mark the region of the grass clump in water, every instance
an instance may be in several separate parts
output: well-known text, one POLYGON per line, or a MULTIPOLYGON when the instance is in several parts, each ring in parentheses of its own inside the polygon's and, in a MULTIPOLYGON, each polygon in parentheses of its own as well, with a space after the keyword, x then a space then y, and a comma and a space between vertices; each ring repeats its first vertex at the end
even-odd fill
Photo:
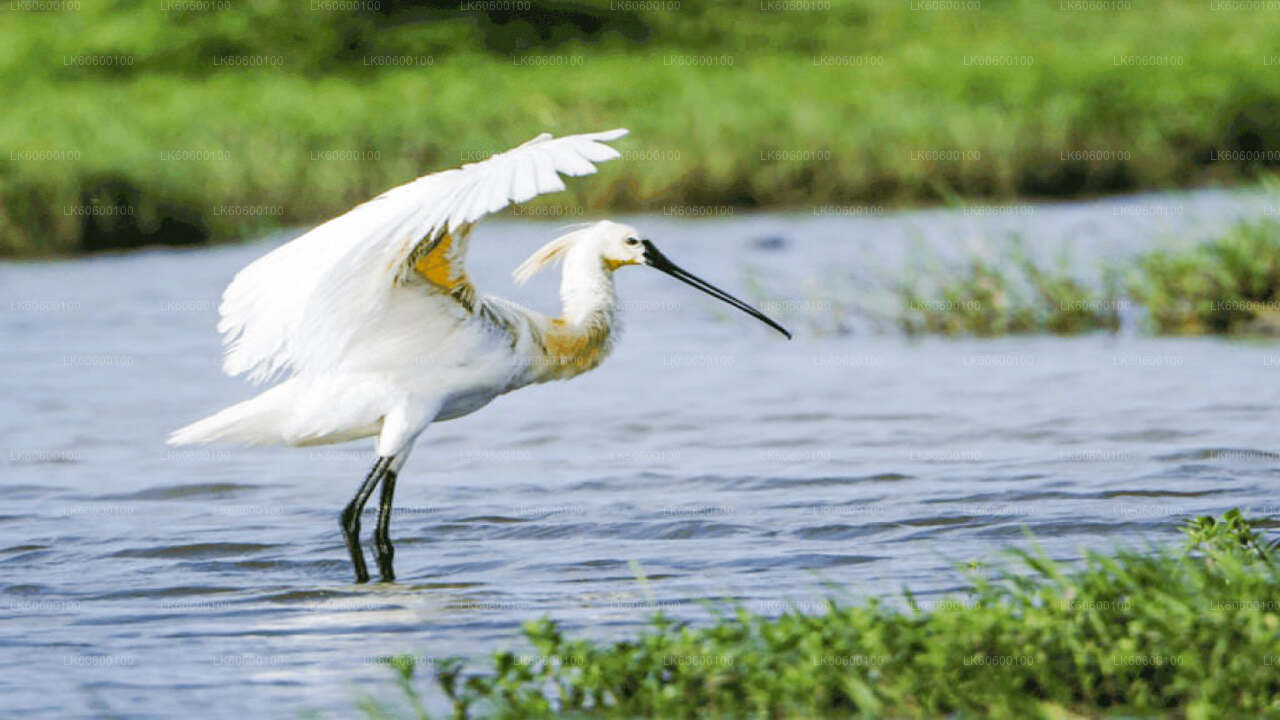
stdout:
POLYGON ((1280 222, 1271 219, 1239 223, 1221 237, 1186 250, 1154 250, 1141 257, 1130 284, 1130 291, 1136 300, 1147 308, 1151 327, 1160 334, 1185 335, 1240 333, 1280 334, 1280 222))
MULTIPOLYGON (((529 623, 523 631, 538 653, 523 659, 508 651, 495 654, 491 670, 471 675, 458 660, 438 665, 435 678, 457 717, 532 717, 553 715, 619 717, 967 717, 1171 716, 1196 718, 1280 716, 1280 617, 1274 600, 1278 577, 1274 546, 1264 542, 1256 526, 1233 509, 1222 518, 1201 517, 1186 526, 1187 544, 1181 551, 1087 553, 1078 567, 1066 568, 1034 549, 1015 552, 1020 567, 995 571, 969 570, 969 596, 945 600, 925 611, 908 593, 911 611, 897 611, 876 600, 850 608, 831 603, 825 615, 787 614, 773 620, 742 611, 707 628, 693 628, 658 615, 650 630, 631 640, 602 644, 567 637, 552 620, 529 623)), ((425 717, 410 660, 394 659, 401 685, 421 717, 425 717)), ((385 717, 390 711, 372 702, 365 710, 385 717)))
POLYGON ((923 290, 918 282, 908 280, 899 286, 901 305, 900 325, 907 334, 927 334, 993 336, 1047 332, 1066 335, 1102 330, 1116 331, 1119 325, 1117 290, 1109 272, 1100 289, 1090 287, 1072 275, 1065 260, 1053 268, 1033 259, 1020 247, 1015 247, 1010 262, 999 264, 978 256, 970 257, 960 269, 943 274, 944 280, 931 290, 923 290))

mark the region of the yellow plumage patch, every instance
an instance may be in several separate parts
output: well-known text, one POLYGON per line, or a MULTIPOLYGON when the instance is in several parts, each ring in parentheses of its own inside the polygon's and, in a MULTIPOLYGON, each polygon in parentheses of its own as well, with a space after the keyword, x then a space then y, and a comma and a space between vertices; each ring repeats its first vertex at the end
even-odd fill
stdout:
POLYGON ((455 268, 451 256, 454 240, 453 236, 446 232, 426 253, 416 259, 413 264, 414 270, 422 277, 430 283, 446 291, 451 291, 457 284, 465 279, 465 274, 455 268))
POLYGON ((611 328, 608 324, 589 324, 585 326, 573 326, 561 318, 554 318, 536 330, 535 341, 540 347, 539 365, 543 379, 563 379, 572 377, 597 367, 610 352, 611 328))

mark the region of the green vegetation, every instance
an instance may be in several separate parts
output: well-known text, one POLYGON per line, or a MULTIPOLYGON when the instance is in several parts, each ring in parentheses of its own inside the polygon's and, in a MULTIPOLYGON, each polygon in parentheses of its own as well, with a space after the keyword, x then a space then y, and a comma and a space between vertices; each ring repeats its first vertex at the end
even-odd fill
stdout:
POLYGON ((952 196, 995 199, 1075 195, 1248 180, 1274 161, 1266 149, 1280 147, 1280 74, 1262 66, 1280 44, 1280 24, 1240 11, 1169 0, 1136 3, 1128 10, 1077 11, 1037 0, 989 0, 976 9, 934 10, 928 4, 853 0, 783 10, 787 3, 637 3, 641 11, 610 0, 530 2, 525 10, 477 10, 465 2, 226 2, 222 0, 13 0, 0 27, 0 90, 10 101, 0 122, 0 254, 54 254, 161 243, 200 243, 242 237, 275 226, 314 222, 425 171, 484 157, 544 130, 560 133, 627 125, 636 135, 621 145, 628 158, 548 204, 550 215, 565 205, 692 214, 704 206, 776 207, 933 202, 952 196))
POLYGON ((1080 278, 1065 257, 1055 267, 1030 259, 1018 242, 991 258, 976 253, 955 267, 947 267, 933 258, 898 286, 897 324, 909 334, 992 336, 1025 333, 1075 334, 1100 330, 1115 331, 1121 326, 1120 308, 1130 305, 1145 309, 1147 329, 1161 335, 1227 334, 1265 336, 1280 336, 1280 220, 1265 219, 1238 222, 1217 238, 1183 249, 1156 248, 1137 257, 1130 269, 1104 267, 1096 277, 1080 278))
POLYGON ((1237 225, 1219 239, 1182 251, 1160 249, 1147 253, 1140 260, 1130 288, 1134 298, 1148 309, 1151 325, 1160 334, 1193 335, 1209 333, 1233 333, 1276 334, 1280 329, 1280 222, 1265 220, 1237 225))
MULTIPOLYGON (((455 660, 435 667, 435 681, 453 704, 454 716, 539 717, 555 714, 619 717, 939 717, 1054 718, 1084 716, 1221 718, 1226 717, 1280 717, 1280 615, 1275 598, 1280 575, 1273 544, 1265 542, 1256 526, 1233 509, 1222 518, 1201 517, 1186 525, 1187 543, 1181 551, 1120 551, 1113 554, 1087 553, 1078 567, 1065 568, 1035 549, 1015 552, 1018 569, 968 569, 968 597, 950 598, 926 610, 908 593, 911 611, 897 611, 874 599, 861 606, 830 605, 826 615, 787 614, 773 620, 741 611, 706 628, 687 627, 661 616, 635 640, 606 644, 568 638, 549 619, 528 624, 523 633, 539 654, 523 658, 509 651, 496 652, 491 670, 474 675, 455 660)), ((412 706, 422 707, 411 659, 389 659, 412 706)), ((372 716, 395 713, 372 701, 365 708, 372 716)))
POLYGON ((1072 275, 1066 258, 1056 267, 1047 267, 1028 256, 1021 245, 1015 245, 1006 264, 998 264, 977 256, 969 258, 961 269, 932 274, 945 279, 931 294, 921 290, 917 281, 907 281, 899 287, 902 304, 901 327, 909 334, 932 334, 989 336, 1047 332, 1066 335, 1099 330, 1116 330, 1119 326, 1118 300, 1114 280, 1109 274, 1098 291, 1072 275))

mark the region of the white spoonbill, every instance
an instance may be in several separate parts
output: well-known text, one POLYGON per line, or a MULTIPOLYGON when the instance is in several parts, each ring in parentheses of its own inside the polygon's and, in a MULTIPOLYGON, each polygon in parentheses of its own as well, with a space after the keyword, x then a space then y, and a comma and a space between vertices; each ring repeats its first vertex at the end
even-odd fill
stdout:
POLYGON ((473 164, 425 176, 388 191, 263 256, 240 271, 223 293, 218 327, 227 346, 223 368, 228 375, 246 374, 256 384, 287 374, 286 380, 254 397, 171 433, 169 444, 182 445, 222 441, 253 445, 280 444, 307 446, 376 436, 376 462, 339 519, 358 583, 370 579, 359 540, 360 514, 377 485, 383 485, 374 542, 382 581, 394 580, 389 525, 395 483, 416 438, 429 424, 468 415, 500 395, 527 385, 570 378, 599 366, 613 343, 617 305, 611 273, 625 265, 649 265, 744 311, 790 337, 786 330, 751 306, 674 265, 632 227, 604 220, 550 241, 515 269, 514 279, 521 283, 542 269, 562 262, 562 317, 551 318, 504 299, 476 292, 463 267, 469 233, 479 218, 535 196, 565 189, 559 174, 577 176, 595 173, 594 164, 619 157, 607 143, 627 133, 626 129, 556 138, 545 133, 518 147, 473 164))

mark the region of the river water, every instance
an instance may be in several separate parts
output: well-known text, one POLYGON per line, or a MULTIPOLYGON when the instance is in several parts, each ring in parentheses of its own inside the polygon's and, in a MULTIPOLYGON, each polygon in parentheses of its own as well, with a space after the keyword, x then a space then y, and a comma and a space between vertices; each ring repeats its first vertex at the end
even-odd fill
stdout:
MULTIPOLYGON (((933 211, 876 216, 763 215, 693 221, 671 216, 632 218, 670 257, 714 282, 762 297, 798 331, 792 343, 656 272, 631 268, 618 278, 628 326, 615 354, 601 369, 574 381, 523 389, 471 416, 429 428, 400 479, 393 525, 399 582, 354 586, 335 518, 373 459, 369 442, 313 449, 167 449, 168 430, 252 394, 249 385, 220 375, 215 302, 233 272, 284 238, 237 246, 0 265, 4 463, 0 497, 0 712, 21 717, 179 717, 348 716, 361 694, 395 698, 381 655, 478 656, 515 644, 519 623, 549 614, 577 633, 605 639, 631 634, 657 610, 700 621, 724 599, 766 614, 816 607, 833 592, 852 599, 913 589, 927 603, 962 586, 955 563, 994 558, 1029 529, 1052 556, 1071 561, 1083 548, 1175 543, 1178 518, 1236 507, 1275 512, 1280 348, 1270 342, 1148 338, 1135 330, 1069 339, 913 340, 853 323, 833 328, 826 313, 926 246, 942 254, 974 251, 1011 228, 1033 232, 1033 249, 1091 261, 1129 254, 1158 242, 1189 242, 1238 218, 1275 209, 1259 196, 1204 192, 1030 208, 933 211)), ((513 289, 505 274, 557 229, 552 223, 495 219, 472 242, 473 277, 482 288, 554 311, 555 277, 513 289)))

